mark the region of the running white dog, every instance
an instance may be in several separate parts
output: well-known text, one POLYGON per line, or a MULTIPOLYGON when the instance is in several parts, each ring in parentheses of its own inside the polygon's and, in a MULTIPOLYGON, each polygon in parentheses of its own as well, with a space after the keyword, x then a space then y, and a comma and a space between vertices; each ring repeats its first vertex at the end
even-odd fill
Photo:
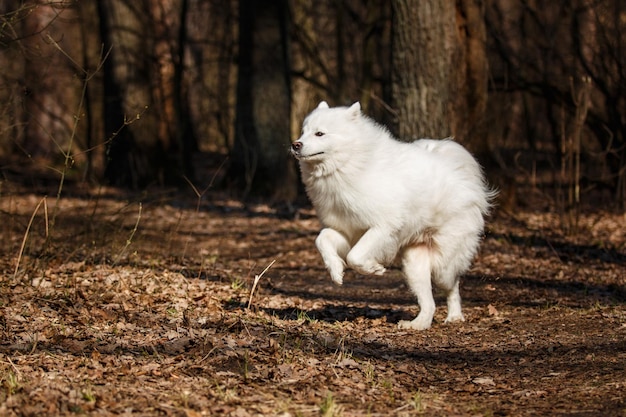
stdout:
POLYGON ((399 257, 409 286, 416 296, 420 307, 419 315, 413 321, 399 321, 399 327, 422 330, 431 327, 435 309, 431 282, 446 291, 448 309, 446 322, 464 321, 459 290, 459 278, 469 267, 477 251, 490 201, 494 194, 487 186, 480 167, 472 155, 460 145, 450 140, 419 140, 412 143, 396 141, 387 130, 363 114, 358 102, 349 107, 330 108, 326 102, 322 102, 304 121, 301 137, 292 144, 291 152, 299 161, 303 180, 308 194, 324 227, 316 240, 316 245, 334 282, 342 285, 345 266, 364 274, 382 275, 389 264, 399 257))

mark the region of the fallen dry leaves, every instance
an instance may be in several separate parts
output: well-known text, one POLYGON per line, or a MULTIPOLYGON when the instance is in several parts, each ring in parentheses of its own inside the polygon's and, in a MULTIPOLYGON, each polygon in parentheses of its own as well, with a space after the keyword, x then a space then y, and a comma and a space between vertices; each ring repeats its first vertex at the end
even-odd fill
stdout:
POLYGON ((0 291, 0 416, 83 415, 174 416, 343 415, 543 415, 550 414, 625 415, 626 411, 626 219, 623 214, 591 213, 580 219, 584 233, 569 237, 559 232, 558 217, 550 213, 495 214, 475 265, 462 282, 466 323, 444 326, 445 306, 439 295, 435 326, 424 332, 399 331, 394 323, 415 315, 418 309, 396 268, 383 277, 363 277, 350 272, 343 287, 332 285, 312 244, 319 226, 311 210, 301 209, 295 219, 282 218, 276 210, 263 204, 249 206, 213 195, 199 206, 172 193, 145 195, 140 200, 108 189, 61 200, 56 223, 46 239, 44 212, 36 214, 17 273, 13 274, 28 222, 41 196, 28 193, 9 193, 0 199, 3 240, 0 291), (254 278, 275 261, 259 280, 257 289, 250 299, 254 278))

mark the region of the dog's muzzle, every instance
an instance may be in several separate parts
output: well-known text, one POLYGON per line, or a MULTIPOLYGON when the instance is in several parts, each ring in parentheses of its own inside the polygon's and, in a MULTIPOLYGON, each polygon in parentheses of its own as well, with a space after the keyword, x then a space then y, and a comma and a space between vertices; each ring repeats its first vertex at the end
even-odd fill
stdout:
POLYGON ((291 146, 291 152, 294 157, 299 158, 301 155, 301 151, 303 146, 302 142, 296 141, 297 142, 293 142, 291 146))
POLYGON ((297 141, 292 143, 291 148, 291 154, 296 158, 300 160, 307 160, 316 156, 324 154, 324 152, 318 152, 310 155, 302 154, 303 144, 302 142, 297 141))

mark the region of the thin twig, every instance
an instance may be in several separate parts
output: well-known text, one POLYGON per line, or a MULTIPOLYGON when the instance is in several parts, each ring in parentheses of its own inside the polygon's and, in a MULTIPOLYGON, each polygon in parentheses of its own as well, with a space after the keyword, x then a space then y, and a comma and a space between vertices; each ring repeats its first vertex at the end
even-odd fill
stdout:
POLYGON ((140 201, 139 205, 139 209, 137 219, 133 229, 129 237, 126 242, 125 246, 124 247, 116 257, 112 265, 116 265, 119 259, 130 245, 131 245, 132 241, 133 238, 138 228, 139 223, 141 218, 142 210, 142 204, 140 201))
MULTIPOLYGON (((220 172, 228 159, 229 158, 225 158, 216 171, 208 184, 201 192, 187 176, 183 175, 183 179, 189 184, 195 194, 197 198, 196 207, 196 213, 199 213, 202 201, 204 194, 212 187, 217 176, 220 172)), ((186 240, 183 252, 182 258, 185 259, 187 249, 192 237, 192 231, 190 231, 186 240)), ((182 211, 179 220, 176 229, 177 231, 179 226, 182 219, 182 211)))
POLYGON ((14 364, 9 356, 7 356, 8 363, 10 364, 14 371, 17 377, 20 379, 22 378, 22 375, 19 369, 14 364))
MULTIPOLYGON (((18 273, 19 267, 23 254, 25 246, 29 233, 31 227, 35 217, 41 205, 46 201, 46 197, 43 197, 37 205, 31 217, 26 229, 23 240, 21 245, 14 272, 14 278, 16 278, 18 273)), ((47 208, 46 211, 46 235, 47 233, 47 208)))
POLYGON ((255 275, 255 276, 252 288, 250 294, 249 302, 248 303, 247 308, 250 309, 254 292, 256 288, 258 283, 263 275, 269 270, 276 261, 277 260, 273 260, 259 275, 255 275))
MULTIPOLYGON (((91 73, 82 67, 48 34, 46 39, 77 68, 84 74, 84 78, 79 102, 74 116, 74 120, 67 145, 67 149, 63 149, 61 145, 57 145, 64 158, 63 168, 59 171, 60 175, 60 179, 57 191, 55 203, 52 209, 52 214, 49 227, 54 229, 58 212, 59 205, 65 182, 67 173, 74 163, 73 149, 78 130, 79 123, 82 119, 81 116, 84 112, 85 102, 87 98, 88 85, 91 80, 102 68, 112 49, 109 49, 105 55, 102 47, 100 54, 100 60, 95 71, 91 73)), ((49 242, 49 235, 47 235, 45 246, 46 248, 49 242)))

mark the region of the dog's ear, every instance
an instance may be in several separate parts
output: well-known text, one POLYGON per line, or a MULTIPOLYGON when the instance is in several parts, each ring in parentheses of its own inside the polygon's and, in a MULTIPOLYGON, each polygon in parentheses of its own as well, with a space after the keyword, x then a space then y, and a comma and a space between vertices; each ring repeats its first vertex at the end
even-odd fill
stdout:
POLYGON ((357 101, 349 107, 349 111, 351 116, 355 119, 359 117, 361 113, 361 107, 360 102, 357 101))
POLYGON ((328 103, 325 101, 321 101, 317 107, 317 109, 328 109, 329 107, 328 103))

